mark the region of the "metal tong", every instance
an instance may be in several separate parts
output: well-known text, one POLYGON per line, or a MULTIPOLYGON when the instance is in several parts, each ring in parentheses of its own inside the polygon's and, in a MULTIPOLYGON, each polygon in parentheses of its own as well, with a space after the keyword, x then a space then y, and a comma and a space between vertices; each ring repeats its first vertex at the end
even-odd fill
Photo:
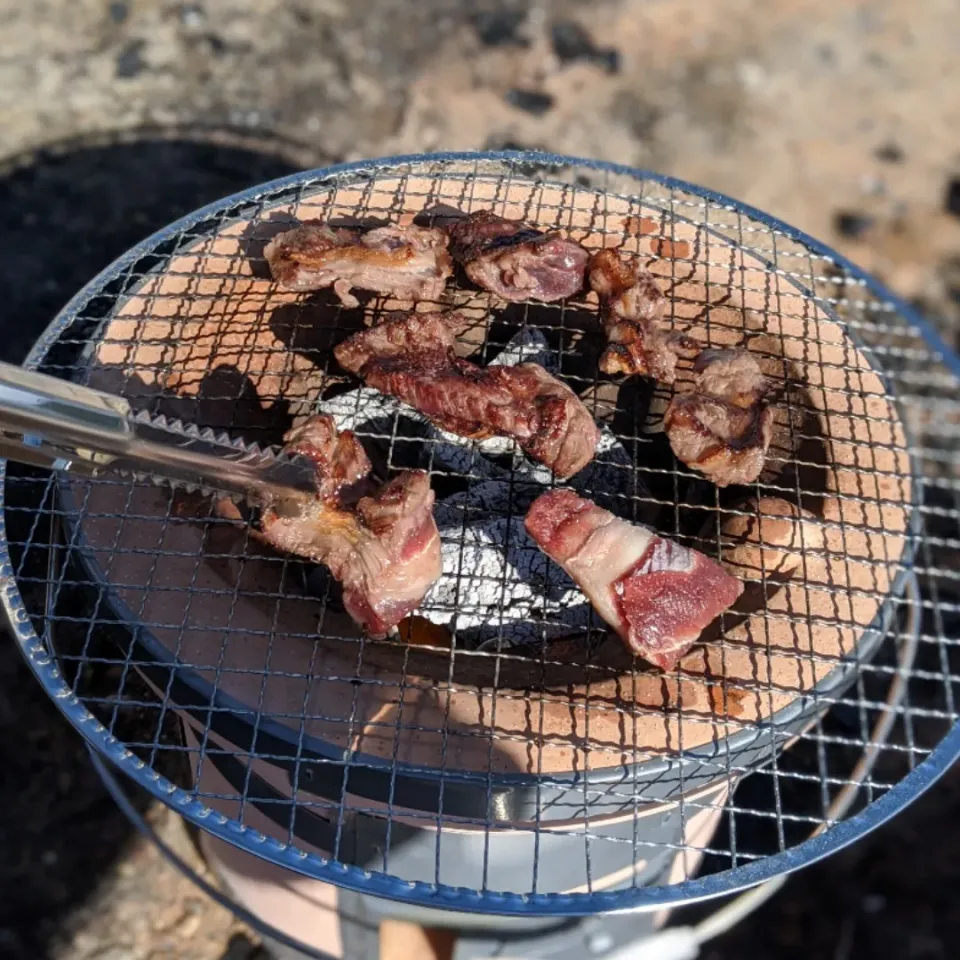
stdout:
POLYGON ((130 475, 183 488, 213 490, 258 503, 310 498, 316 495, 315 466, 305 457, 279 454, 164 417, 135 412, 125 399, 56 378, 0 362, 0 457, 27 464, 87 476, 111 473, 130 475))

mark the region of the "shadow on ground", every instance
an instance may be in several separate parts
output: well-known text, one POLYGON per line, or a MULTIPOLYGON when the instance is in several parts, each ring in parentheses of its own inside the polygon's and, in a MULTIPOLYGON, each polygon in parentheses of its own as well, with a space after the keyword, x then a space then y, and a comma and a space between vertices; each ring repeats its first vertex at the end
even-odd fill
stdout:
MULTIPOLYGON (((58 310, 83 285, 129 247, 180 216, 235 191, 294 171, 304 164, 301 153, 270 142, 255 146, 206 141, 195 132, 178 139, 146 132, 139 137, 66 144, 6 163, 0 170, 0 359, 19 363, 58 310)), ((48 945, 62 917, 85 899, 119 855, 131 834, 131 827, 103 789, 82 743, 33 678, 7 634, 0 635, 0 956, 14 960, 37 960, 48 955, 48 945)))

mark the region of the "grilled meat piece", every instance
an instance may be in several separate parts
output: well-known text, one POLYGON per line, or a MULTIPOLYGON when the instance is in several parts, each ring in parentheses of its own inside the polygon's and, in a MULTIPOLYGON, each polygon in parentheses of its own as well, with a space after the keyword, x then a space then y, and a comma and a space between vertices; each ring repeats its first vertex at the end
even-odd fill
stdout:
POLYGON ((489 210, 481 210, 455 221, 446 227, 454 258, 463 265, 468 277, 479 286, 510 301, 534 300, 551 302, 575 295, 583 286, 588 254, 578 243, 565 238, 557 231, 544 232, 519 221, 499 217, 489 210))
POLYGON ((609 343, 600 360, 599 367, 604 373, 649 376, 665 383, 674 383, 678 356, 695 356, 699 345, 690 337, 665 330, 660 324, 666 301, 652 274, 637 261, 628 263, 615 249, 606 248, 592 255, 589 266, 589 283, 600 299, 601 317, 609 343))
POLYGON ((369 477, 370 464, 357 438, 349 431, 338 433, 331 417, 323 415, 314 418, 286 436, 287 449, 313 459, 317 466, 318 497, 310 503, 283 503, 267 506, 261 517, 261 538, 274 548, 326 566, 342 585, 344 606, 352 618, 372 637, 381 637, 418 606, 441 572, 440 538, 432 513, 434 498, 427 475, 421 471, 405 471, 379 489, 369 477))
POLYGON ((701 472, 718 486, 754 482, 761 474, 773 432, 773 412, 766 401, 771 387, 755 357, 743 349, 703 350, 694 363, 695 381, 693 391, 673 397, 665 415, 665 429, 675 456, 688 466, 701 472))
POLYGON ((352 431, 339 432, 332 417, 328 415, 316 415, 290 431, 284 436, 284 450, 292 454, 301 454, 316 465, 316 477, 318 496, 321 500, 330 501, 336 498, 341 504, 354 502, 371 489, 373 482, 370 477, 372 465, 361 443, 352 431))
POLYGON ((536 363, 482 368, 455 355, 455 335, 464 320, 454 314, 392 314, 378 325, 351 336, 334 349, 339 364, 377 390, 398 397, 426 415, 441 428, 475 440, 495 435, 513 438, 527 454, 551 468, 558 477, 566 478, 580 471, 593 457, 600 434, 590 413, 572 390, 536 363))
POLYGON ((358 307, 359 301, 349 292, 355 288, 411 300, 433 300, 439 298, 452 271, 452 261, 447 248, 448 241, 445 233, 437 228, 392 225, 366 230, 331 226, 318 222, 308 222, 275 237, 267 244, 264 253, 274 279, 285 288, 301 291, 310 291, 332 286, 343 305, 349 308, 358 307))
POLYGON ((524 520, 527 531, 545 553, 558 563, 584 592, 597 612, 619 635, 632 652, 664 670, 672 670, 710 622, 736 602, 743 590, 741 582, 708 557, 617 517, 567 488, 546 492, 532 504, 524 520))

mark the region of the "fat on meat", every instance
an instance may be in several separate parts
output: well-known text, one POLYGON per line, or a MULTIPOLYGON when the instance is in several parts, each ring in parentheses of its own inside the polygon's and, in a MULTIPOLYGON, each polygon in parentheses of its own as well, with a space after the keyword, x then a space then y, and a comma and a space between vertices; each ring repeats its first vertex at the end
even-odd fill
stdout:
POLYGON ((707 625, 736 602, 743 590, 742 583, 705 555, 664 538, 649 529, 627 522, 568 489, 555 489, 540 496, 529 508, 524 525, 538 546, 576 582, 601 617, 616 631, 631 651, 663 670, 672 670, 700 636, 707 625))
POLYGON ((262 512, 260 524, 261 538, 274 548, 326 566, 343 587, 343 604, 352 618, 372 637, 383 637, 418 605, 441 573, 441 549, 439 533, 433 515, 434 494, 424 471, 404 471, 380 488, 369 476, 370 464, 358 439, 349 431, 338 433, 330 415, 319 415, 286 436, 286 449, 312 459, 317 467, 317 497, 310 502, 288 501, 267 505, 262 512))
POLYGON ((274 237, 266 246, 264 254, 274 279, 285 288, 300 291, 312 291, 332 286, 343 305, 351 309, 360 303, 350 290, 354 288, 411 300, 437 300, 452 273, 452 260, 448 251, 448 238, 442 229, 414 226, 389 225, 366 230, 357 228, 333 227, 321 222, 308 222, 274 237))

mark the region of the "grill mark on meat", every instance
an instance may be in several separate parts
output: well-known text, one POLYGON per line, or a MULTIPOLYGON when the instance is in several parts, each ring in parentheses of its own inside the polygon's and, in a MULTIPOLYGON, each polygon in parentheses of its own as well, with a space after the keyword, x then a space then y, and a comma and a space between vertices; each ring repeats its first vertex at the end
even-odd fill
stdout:
POLYGON ((332 286, 344 306, 352 309, 360 303, 350 292, 352 287, 411 300, 439 299, 452 272, 452 260, 447 249, 447 235, 439 228, 391 225, 367 230, 345 227, 332 227, 320 222, 308 222, 278 235, 267 244, 264 253, 274 279, 289 290, 310 291, 332 286))
POLYGON ((546 236, 545 232, 522 222, 501 217, 488 210, 481 210, 451 221, 446 228, 450 241, 451 253, 459 263, 468 263, 485 254, 542 239, 546 236))
POLYGON ((424 413, 443 429, 475 440, 495 435, 513 438, 527 454, 551 468, 558 477, 566 478, 578 472, 593 458, 600 434, 588 410, 572 390, 536 363, 481 367, 459 357, 454 352, 455 334, 466 321, 454 314, 392 314, 376 326, 353 335, 334 349, 339 364, 379 391, 395 396, 424 413))
POLYGON ((709 623, 737 601, 744 586, 713 559, 619 518, 566 488, 543 493, 530 507, 524 527, 542 550, 564 569, 582 589, 599 615, 618 633, 632 653, 667 671, 673 669, 709 623))
POLYGON ((513 233, 505 233, 478 244, 478 249, 474 250, 468 259, 473 259, 480 255, 491 253, 498 250, 502 250, 532 242, 542 240, 547 234, 533 227, 520 229, 513 233))
POLYGON ((615 249, 608 248, 595 253, 591 258, 588 271, 590 284, 600 299, 601 318, 609 343, 599 362, 600 370, 609 374, 652 376, 660 382, 673 383, 676 377, 676 367, 679 356, 694 356, 700 347, 693 338, 664 329, 661 324, 666 300, 655 279, 638 261, 628 262, 615 249))
POLYGON ((380 489, 369 475, 371 465, 359 441, 351 431, 338 432, 331 416, 320 414, 285 436, 285 449, 308 457, 316 464, 318 493, 314 502, 269 504, 262 512, 260 538, 274 548, 325 565, 343 587, 343 604, 353 619, 373 637, 383 637, 418 605, 441 572, 440 538, 432 512, 434 494, 424 471, 404 471, 380 489))
POLYGON ((664 330, 660 324, 666 300, 652 275, 637 263, 629 264, 614 249, 605 249, 592 256, 589 273, 591 286, 600 298, 602 319, 609 343, 599 363, 602 372, 647 375, 667 384, 675 383, 678 358, 694 358, 695 385, 692 391, 672 398, 663 421, 673 453, 684 464, 702 473, 718 486, 754 482, 761 474, 773 432, 773 413, 766 401, 771 388, 754 357, 743 349, 723 350, 706 349, 693 337, 664 330))
POLYGON ((542 231, 523 222, 500 217, 489 210, 480 210, 461 218, 447 225, 453 257, 462 264, 468 277, 479 286, 510 301, 533 300, 551 302, 572 296, 582 289, 588 254, 579 244, 562 236, 558 231, 542 231))
POLYGON ((702 473, 718 486, 756 482, 761 474, 773 434, 773 413, 767 402, 771 386, 754 357, 744 349, 704 350, 694 363, 695 380, 693 391, 674 396, 666 411, 664 425, 673 452, 681 462, 702 473))

